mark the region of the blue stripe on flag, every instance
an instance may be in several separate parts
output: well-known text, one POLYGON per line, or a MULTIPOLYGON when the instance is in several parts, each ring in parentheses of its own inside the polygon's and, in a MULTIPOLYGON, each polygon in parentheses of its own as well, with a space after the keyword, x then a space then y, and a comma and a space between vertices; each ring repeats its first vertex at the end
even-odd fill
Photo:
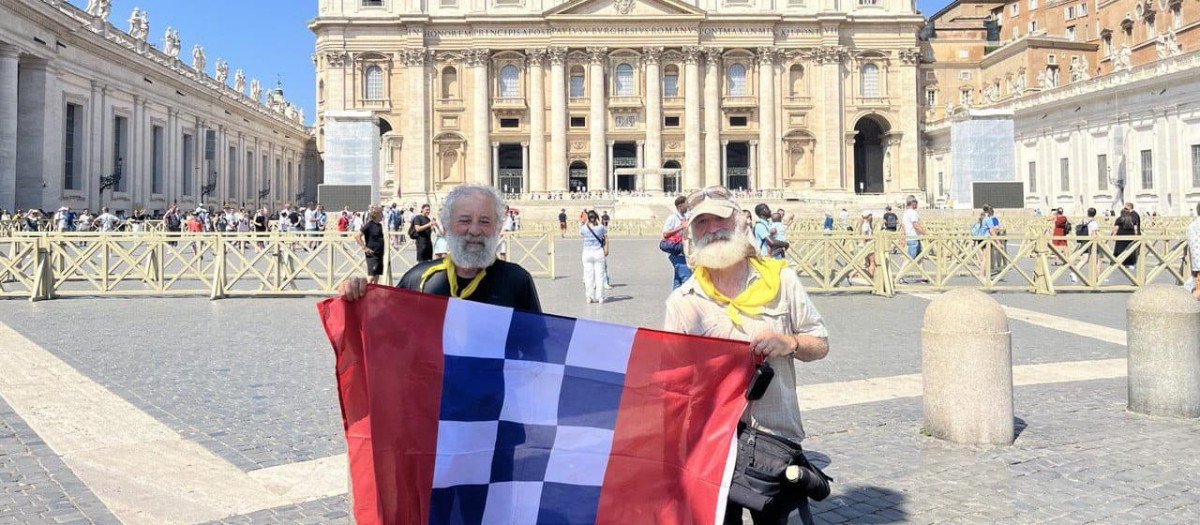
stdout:
POLYGON ((513 313, 508 332, 505 355, 506 359, 533 361, 558 364, 565 364, 576 322, 574 319, 520 311, 513 313))

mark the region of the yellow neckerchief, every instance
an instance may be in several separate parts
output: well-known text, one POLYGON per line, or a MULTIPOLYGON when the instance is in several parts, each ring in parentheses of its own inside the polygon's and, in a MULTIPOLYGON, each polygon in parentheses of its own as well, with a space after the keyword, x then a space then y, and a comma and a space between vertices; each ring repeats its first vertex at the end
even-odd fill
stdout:
POLYGON ((465 299, 475 292, 486 273, 486 269, 481 269, 462 291, 461 296, 459 293, 458 280, 454 263, 448 255, 443 258, 441 262, 430 267, 422 274, 422 278, 419 285, 420 290, 423 291, 427 280, 433 275, 440 271, 445 271, 449 284, 451 297, 465 299))
POLYGON ((762 313, 762 307, 774 300, 780 292, 781 270, 786 266, 786 259, 763 259, 759 257, 748 257, 748 263, 760 276, 736 297, 731 299, 716 288, 704 267, 697 267, 692 275, 705 294, 720 304, 727 306, 728 313, 734 325, 741 326, 741 314, 754 316, 762 313))

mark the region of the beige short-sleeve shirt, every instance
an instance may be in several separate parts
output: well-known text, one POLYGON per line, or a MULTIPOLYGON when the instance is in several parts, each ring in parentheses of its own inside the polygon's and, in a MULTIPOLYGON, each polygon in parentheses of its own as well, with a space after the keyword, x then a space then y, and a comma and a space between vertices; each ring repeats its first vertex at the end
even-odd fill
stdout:
MULTIPOLYGON (((764 307, 761 316, 741 315, 741 326, 733 324, 726 308, 707 296, 693 278, 684 283, 668 297, 666 307, 665 329, 674 332, 750 342, 759 333, 769 331, 779 333, 827 338, 828 334, 821 317, 793 269, 784 267, 781 276, 781 290, 775 300, 764 307)), ((756 429, 797 440, 803 439, 804 435, 797 395, 796 368, 797 360, 791 357, 779 357, 768 360, 776 373, 763 397, 752 403, 741 419, 756 429)), ((747 280, 747 286, 761 276, 751 267, 747 280)))

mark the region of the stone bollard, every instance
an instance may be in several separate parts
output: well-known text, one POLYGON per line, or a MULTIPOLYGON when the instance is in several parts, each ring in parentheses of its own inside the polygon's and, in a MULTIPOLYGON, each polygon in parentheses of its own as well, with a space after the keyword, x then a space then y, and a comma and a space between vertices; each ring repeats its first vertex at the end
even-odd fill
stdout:
POLYGON ((1141 289, 1130 298, 1127 308, 1128 384, 1128 409, 1133 412, 1156 416, 1183 418, 1200 418, 1200 304, 1182 287, 1163 284, 1152 284, 1141 289))
POLYGON ((925 311, 922 333, 922 362, 925 430, 934 437, 962 444, 1011 445, 1014 440, 1013 385, 1011 335, 1006 314, 996 300, 975 289, 959 289, 945 293, 934 299, 925 311))

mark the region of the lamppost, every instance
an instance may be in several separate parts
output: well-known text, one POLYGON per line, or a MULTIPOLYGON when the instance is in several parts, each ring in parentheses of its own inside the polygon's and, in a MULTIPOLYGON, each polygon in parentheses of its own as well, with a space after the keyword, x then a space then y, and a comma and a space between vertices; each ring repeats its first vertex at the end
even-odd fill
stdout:
POLYGON ((103 208, 103 192, 107 189, 112 190, 113 193, 122 178, 123 164, 123 157, 118 157, 115 164, 115 172, 109 176, 100 176, 100 188, 101 208, 103 208))
POLYGON ((217 184, 217 172, 214 170, 210 175, 208 180, 208 184, 201 187, 201 199, 202 201, 204 197, 212 195, 215 191, 217 184))
POLYGON ((267 179, 265 188, 259 191, 258 196, 259 200, 258 207, 263 207, 262 200, 266 198, 270 195, 270 180, 267 179))

